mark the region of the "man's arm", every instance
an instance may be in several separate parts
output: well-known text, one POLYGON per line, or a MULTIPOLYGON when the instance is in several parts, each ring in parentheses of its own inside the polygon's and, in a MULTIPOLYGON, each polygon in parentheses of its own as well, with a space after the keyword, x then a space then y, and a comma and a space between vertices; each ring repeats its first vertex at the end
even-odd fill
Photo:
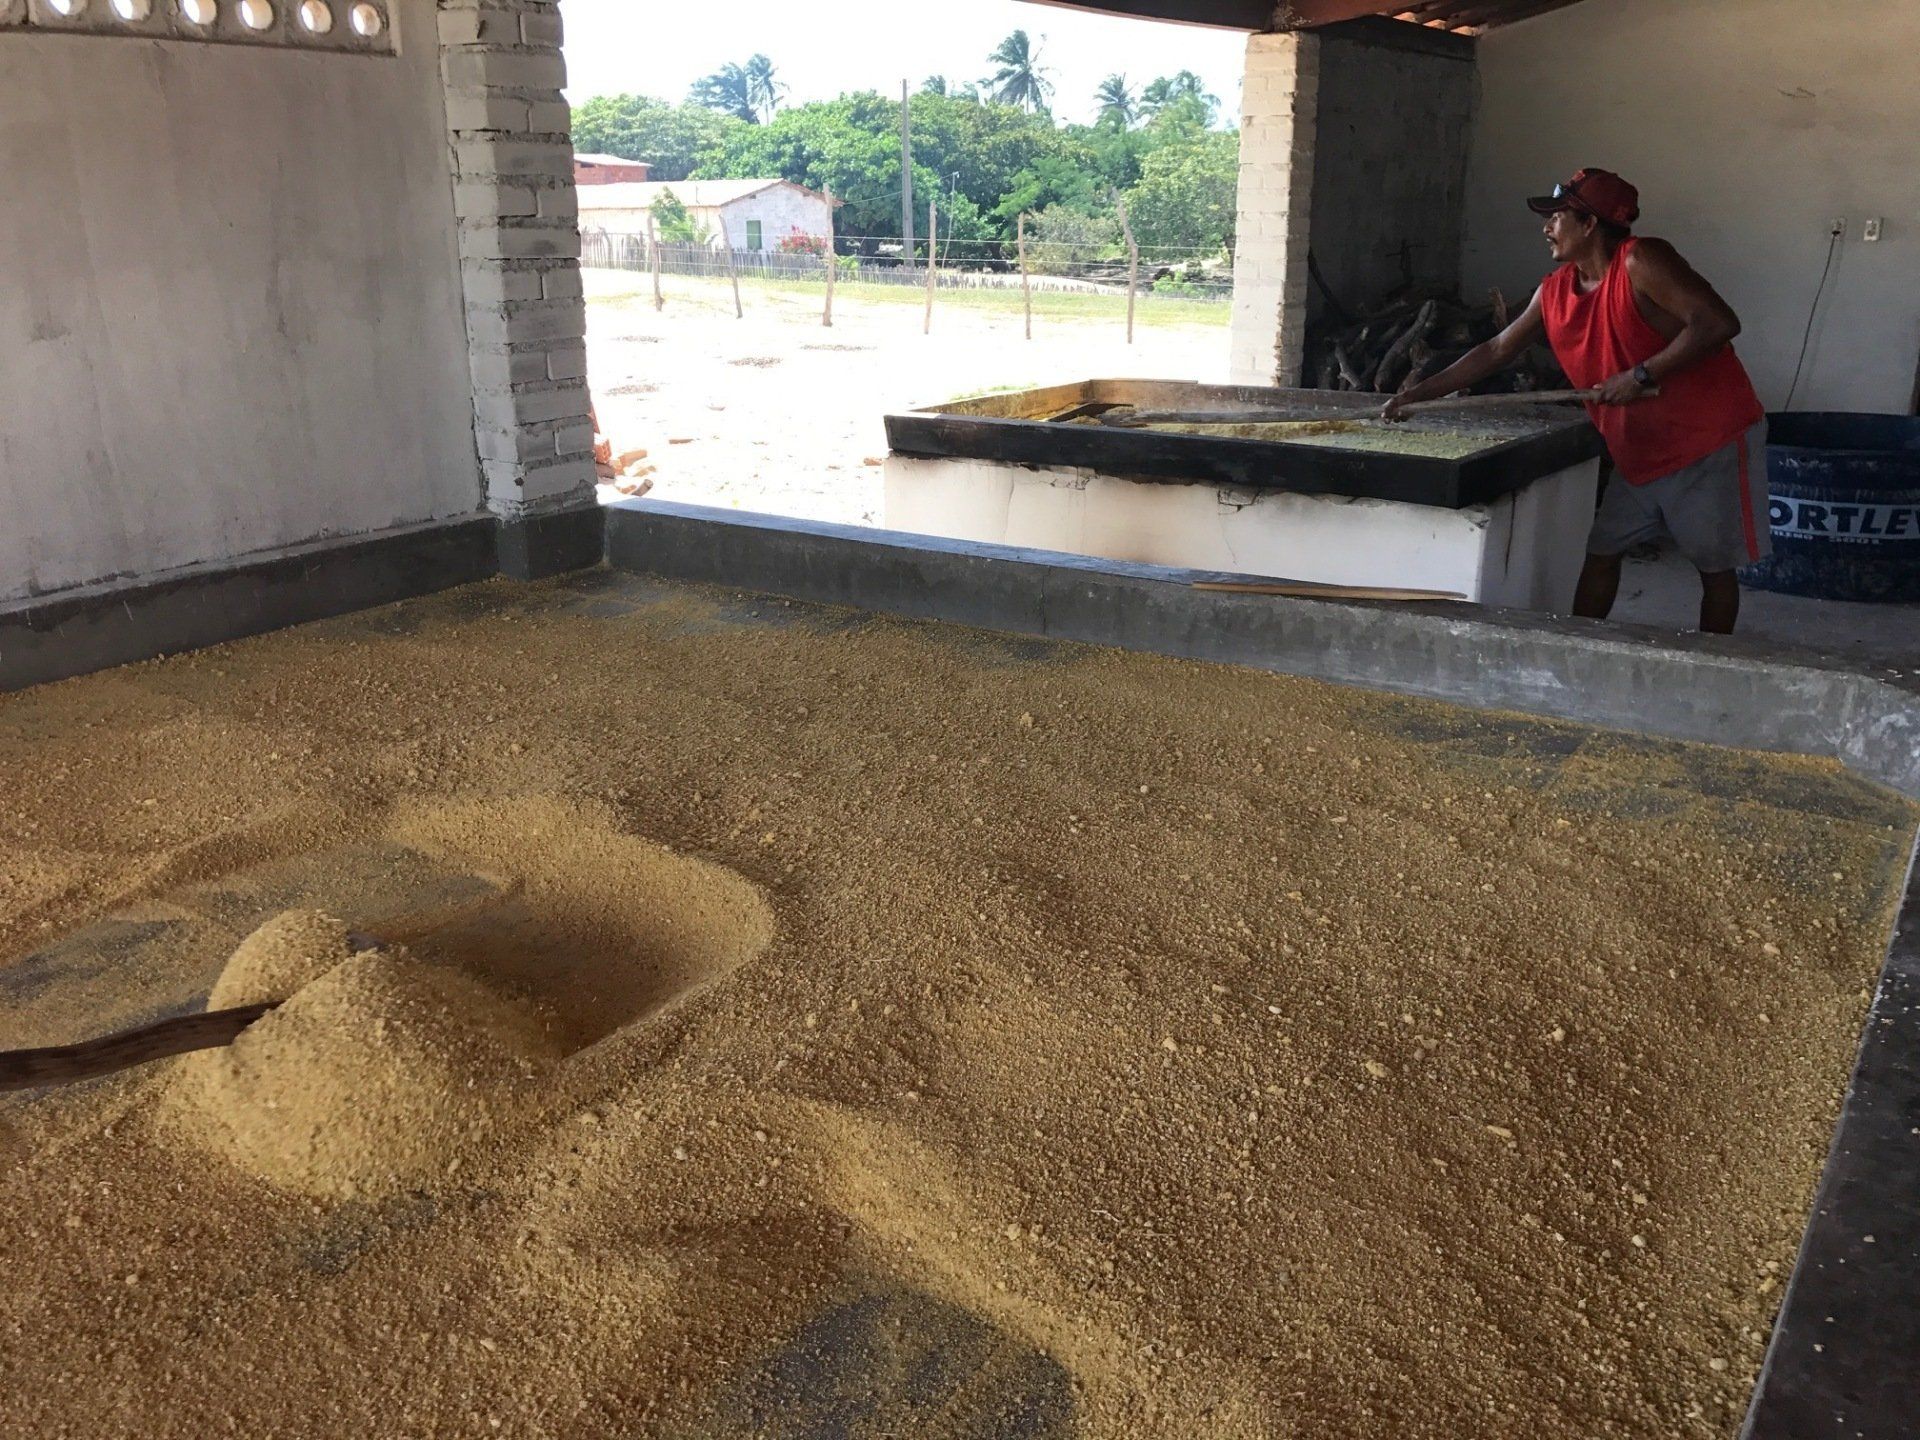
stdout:
MULTIPOLYGON (((1720 295, 1665 240, 1641 239, 1627 255, 1628 275, 1636 294, 1670 320, 1661 332, 1679 326, 1668 345, 1644 363, 1655 384, 1704 360, 1733 340, 1741 331, 1740 320, 1720 295)), ((1624 405, 1646 393, 1630 371, 1607 380, 1600 388, 1600 402, 1624 405)))
POLYGON ((1442 372, 1403 390, 1387 401, 1381 413, 1384 419, 1397 420, 1404 405, 1446 396, 1464 389, 1514 364, 1544 333, 1543 309, 1540 293, 1537 288, 1528 306, 1498 335, 1476 347, 1442 372))

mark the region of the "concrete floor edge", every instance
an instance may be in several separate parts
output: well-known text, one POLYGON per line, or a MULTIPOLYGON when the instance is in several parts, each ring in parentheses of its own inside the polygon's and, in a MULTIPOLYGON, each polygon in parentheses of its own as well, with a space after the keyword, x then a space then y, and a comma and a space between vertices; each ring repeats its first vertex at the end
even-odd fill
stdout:
POLYGON ((153 578, 18 600, 0 607, 0 693, 47 683, 407 599, 502 574, 524 581, 599 564, 604 556, 603 513, 596 504, 506 518, 478 514, 313 544, 153 578))
POLYGON ((1252 596, 1194 589, 1206 573, 648 501, 628 501, 608 509, 607 555, 615 568, 905 616, 1219 662, 1673 739, 1836 758, 1858 774, 1920 798, 1920 684, 1881 676, 1824 656, 1734 639, 1667 635, 1599 623, 1450 606, 1252 596))
POLYGON ((1920 1370, 1913 1365, 1912 1340, 1920 1331, 1920 1125, 1920 921, 1920 835, 1908 852, 1907 885, 1803 1240, 1787 1286, 1740 1440, 1799 1440, 1817 1434, 1844 1435, 1862 1440, 1906 1440, 1920 1428, 1920 1370))

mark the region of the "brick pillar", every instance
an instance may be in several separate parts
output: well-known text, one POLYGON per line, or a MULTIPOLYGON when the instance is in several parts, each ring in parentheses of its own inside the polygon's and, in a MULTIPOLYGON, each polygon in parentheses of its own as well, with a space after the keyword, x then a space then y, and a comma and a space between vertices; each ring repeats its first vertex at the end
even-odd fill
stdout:
MULTIPOLYGON (((585 322, 569 108, 561 93, 565 78, 561 18, 556 0, 438 0, 438 20, 474 401, 476 443, 488 510, 509 523, 595 505, 595 477, 586 379, 585 322)), ((520 555, 503 542, 503 564, 508 570, 558 568, 520 555)))
POLYGON ((1319 72, 1319 37, 1297 33, 1255 34, 1249 38, 1244 84, 1231 333, 1231 379, 1241 385, 1298 385, 1303 364, 1309 275, 1307 265, 1319 72))

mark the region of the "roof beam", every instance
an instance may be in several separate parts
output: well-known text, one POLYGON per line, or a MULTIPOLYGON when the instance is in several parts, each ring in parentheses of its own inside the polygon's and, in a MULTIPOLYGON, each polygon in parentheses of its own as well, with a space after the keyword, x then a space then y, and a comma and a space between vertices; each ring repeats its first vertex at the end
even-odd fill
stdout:
POLYGON ((1406 7, 1389 0, 1279 0, 1273 28, 1285 30, 1317 27, 1364 17, 1396 12, 1406 7))
POLYGON ((1029 2, 1077 10, 1143 19, 1253 32, 1271 31, 1276 28, 1275 0, 1029 0, 1029 2))

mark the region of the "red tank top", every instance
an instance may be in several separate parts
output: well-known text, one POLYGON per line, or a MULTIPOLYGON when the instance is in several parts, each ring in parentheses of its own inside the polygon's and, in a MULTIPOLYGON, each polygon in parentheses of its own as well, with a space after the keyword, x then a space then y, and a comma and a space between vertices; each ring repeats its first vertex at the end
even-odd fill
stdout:
MULTIPOLYGON (((1740 360, 1729 344, 1688 369, 1669 375, 1660 382, 1661 394, 1623 406, 1588 405, 1589 416, 1605 438, 1615 466, 1631 484, 1644 484, 1695 463, 1731 443, 1765 416, 1763 407, 1740 360)), ((1541 292, 1546 333, 1557 360, 1575 387, 1589 389, 1652 358, 1671 343, 1639 312, 1626 263, 1636 241, 1630 238, 1619 247, 1600 286, 1580 294, 1577 266, 1566 264, 1546 279, 1541 292)))

